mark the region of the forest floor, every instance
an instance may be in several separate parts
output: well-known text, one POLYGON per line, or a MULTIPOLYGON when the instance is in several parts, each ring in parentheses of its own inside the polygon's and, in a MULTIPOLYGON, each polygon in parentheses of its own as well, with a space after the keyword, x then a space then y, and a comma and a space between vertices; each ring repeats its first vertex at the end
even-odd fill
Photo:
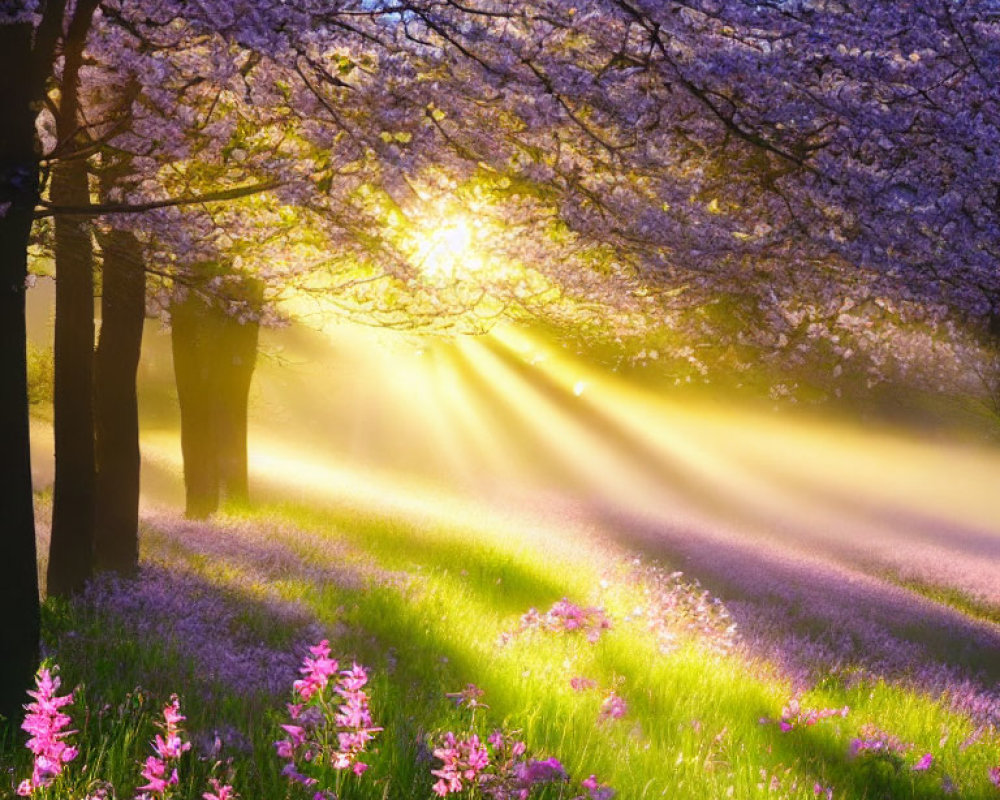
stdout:
MULTIPOLYGON (((145 393, 142 570, 135 582, 98 581, 79 604, 46 607, 47 647, 69 686, 83 682, 87 706, 113 709, 82 732, 96 742, 80 756, 128 796, 153 730, 149 719, 172 692, 180 694, 197 754, 186 764, 180 797, 199 798, 209 772, 231 777, 245 799, 287 796, 272 742, 282 736, 283 704, 308 646, 327 638, 335 656, 369 666, 373 715, 381 728, 367 774, 338 788, 342 797, 429 798, 439 762, 431 752, 441 732, 515 731, 533 759, 557 758, 575 781, 537 786, 535 797, 598 797, 600 790, 578 783, 592 774, 623 798, 1000 797, 1000 654, 1000 453, 988 446, 813 417, 778 415, 717 404, 686 405, 627 385, 553 353, 479 343, 383 357, 375 369, 353 344, 343 381, 317 392, 318 375, 331 370, 312 358, 262 365, 250 435, 254 509, 231 509, 207 522, 184 521, 176 420, 161 408, 162 383, 145 393), (482 706, 458 707, 448 698, 471 683, 483 689, 482 706)), ((48 424, 35 420, 36 486, 49 476, 48 424)), ((47 500, 39 496, 39 545, 45 549, 47 500)))

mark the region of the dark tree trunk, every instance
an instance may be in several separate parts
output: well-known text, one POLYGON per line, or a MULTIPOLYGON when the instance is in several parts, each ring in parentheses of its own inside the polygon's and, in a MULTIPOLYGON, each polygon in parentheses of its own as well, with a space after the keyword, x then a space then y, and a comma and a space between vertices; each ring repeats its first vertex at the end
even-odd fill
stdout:
POLYGON ((212 373, 215 366, 212 362, 213 316, 209 305, 197 292, 191 292, 184 300, 174 303, 171 310, 172 344, 175 378, 181 415, 181 438, 186 500, 186 516, 193 518, 205 518, 218 509, 220 486, 218 467, 212 380, 212 373))
MULTIPOLYGON (((50 596, 67 596, 81 590, 93 571, 93 544, 95 517, 95 460, 93 394, 94 320, 93 247, 88 218, 61 214, 55 217, 56 305, 55 333, 54 408, 55 469, 52 530, 46 590, 50 596)), ((60 161, 53 172, 50 195, 54 204, 78 206, 90 203, 88 164, 76 151, 76 146, 86 142, 80 132, 79 77, 87 35, 98 0, 78 0, 63 47, 63 72, 60 87, 60 103, 56 123, 60 161)))
MULTIPOLYGON (((219 473, 222 491, 230 503, 249 504, 247 427, 249 392, 257 357, 259 334, 259 323, 256 319, 240 321, 224 315, 221 320, 217 354, 218 408, 217 412, 219 473)), ((251 295, 250 301, 253 308, 259 308, 262 294, 259 282, 247 282, 243 288, 251 295)))
POLYGON ((0 715, 19 723, 26 694, 39 659, 39 603, 30 462, 26 361, 25 284, 27 273, 27 249, 38 190, 39 165, 35 142, 32 82, 23 75, 32 60, 32 29, 26 25, 0 25, 0 107, 5 111, 0 131, 0 563, 4 564, 0 585, 0 607, 3 611, 3 621, 0 625, 0 715))
POLYGON ((145 314, 145 278, 140 243, 130 231, 113 229, 100 238, 103 269, 100 334, 95 359, 95 418, 97 481, 95 543, 94 559, 97 568, 127 575, 134 573, 138 565, 138 516, 140 485, 139 423, 136 384, 145 314))
MULTIPOLYGON (((94 309, 93 254, 90 227, 85 219, 59 215, 55 220, 56 303, 55 327, 54 414, 55 470, 52 529, 47 585, 49 596, 67 596, 80 590, 92 573, 95 509, 95 461, 93 401, 94 309)), ((85 162, 77 160, 58 165, 52 178, 51 197, 55 203, 78 205, 89 203, 88 175, 85 162)))
MULTIPOLYGON (((191 292, 185 299, 174 304, 172 311, 172 340, 176 381, 181 412, 181 433, 186 493, 186 512, 189 517, 203 518, 217 510, 223 495, 230 503, 249 503, 247 451, 247 423, 249 391, 256 362, 260 323, 254 318, 240 321, 225 311, 217 301, 207 299, 197 292, 191 292)), ((240 288, 240 300, 256 312, 260 307, 263 291, 260 281, 247 280, 240 288)))

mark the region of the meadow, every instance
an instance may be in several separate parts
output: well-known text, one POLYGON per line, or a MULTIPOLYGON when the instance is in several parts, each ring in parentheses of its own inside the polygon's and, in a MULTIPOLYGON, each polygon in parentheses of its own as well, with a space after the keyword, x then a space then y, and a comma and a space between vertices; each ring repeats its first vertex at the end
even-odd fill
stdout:
MULTIPOLYGON (((176 692, 184 717, 182 738, 193 744, 177 761, 179 783, 149 796, 200 797, 214 777, 247 799, 297 796, 432 798, 443 735, 483 742, 501 731, 501 748, 489 745, 490 763, 510 771, 493 794, 467 780, 458 796, 602 797, 606 785, 619 797, 997 797, 997 698, 952 675, 928 676, 928 663, 913 663, 909 676, 887 681, 874 670, 828 660, 836 655, 815 634, 815 680, 795 680, 766 654, 764 642, 745 642, 724 605, 688 577, 659 564, 568 541, 509 541, 488 531, 417 525, 402 519, 285 506, 195 524, 164 513, 146 518, 142 574, 134 581, 98 581, 77 604, 46 606, 46 647, 66 690, 76 686, 68 712, 79 753, 41 796, 79 798, 135 794, 163 707, 176 692), (367 668, 373 737, 360 759, 369 768, 361 774, 299 759, 297 772, 320 780, 314 787, 290 782, 274 743, 288 739, 288 702, 301 661, 322 638, 345 670, 353 661, 367 668), (526 767, 553 758, 561 767, 531 784, 526 767), (518 759, 509 754, 515 741, 527 748, 518 759)), ((7 747, 6 789, 31 774, 31 754, 7 747)), ((804 668, 801 643, 793 658, 804 668)))
MULTIPOLYGON (((330 369, 290 347, 265 370, 256 390, 251 460, 259 503, 198 522, 177 512, 179 457, 161 365, 146 366, 141 573, 134 579, 102 577, 74 602, 44 604, 45 665, 62 683, 44 697, 73 695, 48 738, 73 754, 45 786, 26 787, 39 798, 405 798, 448 796, 491 798, 1000 798, 1000 646, 988 488, 997 467, 991 450, 856 430, 672 406, 548 350, 535 376, 489 354, 463 347, 465 391, 472 371, 522 398, 509 404, 508 436, 496 438, 495 462, 455 463, 458 444, 433 437, 449 426, 427 414, 433 407, 458 427, 457 411, 440 399, 455 353, 381 355, 384 392, 359 389, 353 411, 343 389, 323 402, 302 389, 330 369), (387 409, 397 412, 389 428, 425 432, 387 438, 382 452, 374 435, 339 461, 323 450, 317 430, 356 448, 347 432, 387 409), (402 477, 404 463, 430 463, 437 456, 444 479, 402 477), (566 443, 563 451, 537 445, 545 433, 566 443), (870 457, 843 469, 862 441, 870 457), (642 419, 642 436, 629 434, 629 419, 642 419), (961 481, 932 482, 949 468, 961 481)), ((33 753, 10 739, 3 744, 0 792, 11 797, 32 774, 33 753)), ((497 426, 500 400, 465 404, 465 430, 497 426)), ((40 551, 45 553, 50 497, 36 494, 40 551)))

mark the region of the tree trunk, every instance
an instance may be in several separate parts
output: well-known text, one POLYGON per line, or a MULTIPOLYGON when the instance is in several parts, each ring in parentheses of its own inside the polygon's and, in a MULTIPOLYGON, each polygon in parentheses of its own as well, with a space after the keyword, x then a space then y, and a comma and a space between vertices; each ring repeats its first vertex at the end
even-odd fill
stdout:
MULTIPOLYGON (((220 334, 216 340, 218 346, 217 353, 218 409, 217 413, 219 470, 222 490, 228 501, 239 504, 249 504, 248 467, 248 410, 249 392, 257 357, 259 334, 259 323, 256 318, 240 321, 224 314, 221 318, 220 334)), ((247 281, 243 287, 253 308, 259 309, 262 298, 262 287, 259 281, 247 281)))
POLYGON ((4 563, 0 587, 0 608, 4 609, 0 630, 0 714, 12 722, 20 722, 25 694, 39 660, 39 603, 30 461, 26 360, 25 287, 27 272, 27 251, 33 215, 38 196, 39 163, 35 145, 35 118, 29 80, 24 80, 24 72, 32 57, 32 28, 27 25, 1 25, 0 30, 0 108, 4 108, 4 121, 0 128, 0 521, 0 563, 4 563))
MULTIPOLYGON (((248 503, 247 423, 249 391, 256 362, 260 323, 255 318, 239 320, 226 313, 216 301, 207 299, 197 292, 191 292, 185 299, 174 304, 172 310, 172 340, 176 381, 181 412, 181 433, 186 493, 187 516, 195 518, 204 518, 218 509, 222 496, 232 503, 248 503)), ((246 280, 240 288, 240 299, 256 313, 262 301, 263 289, 259 281, 246 280)))
MULTIPOLYGON (((93 398, 94 316, 93 252, 89 223, 79 217, 57 216, 55 222, 56 304, 55 326, 54 411, 55 471, 52 530, 47 586, 49 596, 68 596, 80 590, 92 573, 95 508, 95 460, 93 398)), ((53 174, 51 196, 55 203, 78 205, 89 203, 88 176, 85 163, 78 160, 59 164, 53 174)))
POLYGON ((96 568, 128 575, 138 568, 138 517, 140 486, 140 457, 138 408, 136 384, 145 314, 145 279, 140 244, 134 233, 113 229, 100 238, 103 260, 103 281, 101 301, 101 326, 95 361, 95 421, 97 480, 95 542, 94 560, 96 568))
POLYGON ((197 292, 191 292, 185 299, 174 303, 171 310, 172 344, 175 378, 181 415, 181 438, 186 500, 186 516, 197 519, 205 518, 219 508, 220 478, 218 469, 212 374, 214 367, 212 356, 213 323, 210 305, 197 292))
MULTIPOLYGON (((46 590, 50 596, 67 596, 81 590, 93 571, 93 549, 95 514, 95 460, 93 394, 94 321, 93 246, 88 218, 61 214, 55 217, 56 308, 54 360, 54 419, 55 465, 52 530, 46 590)), ((90 203, 88 164, 76 151, 75 145, 86 142, 80 131, 79 76, 87 35, 98 0, 78 0, 63 48, 63 70, 56 124, 60 159, 53 172, 50 193, 53 203, 78 206, 90 203)))

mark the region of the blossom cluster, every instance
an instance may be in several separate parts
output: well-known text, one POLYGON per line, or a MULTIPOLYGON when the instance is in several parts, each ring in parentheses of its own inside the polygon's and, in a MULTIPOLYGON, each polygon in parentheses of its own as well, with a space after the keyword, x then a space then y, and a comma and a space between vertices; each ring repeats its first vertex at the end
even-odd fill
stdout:
POLYGON ((545 614, 532 607, 522 616, 516 629, 512 632, 506 632, 501 635, 500 643, 505 644, 518 635, 533 630, 568 633, 579 631, 583 632, 588 642, 596 643, 604 631, 609 630, 612 626, 610 619, 602 608, 594 607, 582 607, 564 598, 556 602, 545 614))
POLYGON ((450 794, 477 795, 496 800, 527 800, 535 789, 556 783, 565 784, 577 792, 572 800, 610 800, 614 795, 614 791, 591 775, 575 784, 560 761, 554 757, 542 759, 528 757, 526 744, 504 730, 494 730, 483 743, 475 733, 461 739, 450 731, 442 735, 438 746, 432 752, 442 762, 442 766, 430 772, 439 779, 432 788, 437 795, 444 797, 450 794))
POLYGON ((687 579, 681 571, 667 572, 657 565, 643 565, 639 559, 635 559, 628 583, 640 586, 644 603, 629 615, 629 620, 636 618, 644 620, 647 628, 657 639, 661 651, 665 653, 676 649, 679 637, 695 636, 715 652, 728 653, 737 643, 737 627, 726 608, 721 601, 702 588, 697 580, 687 579))
POLYGON ((138 788, 137 800, 154 800, 166 798, 171 788, 177 785, 179 780, 177 764, 182 754, 191 748, 191 744, 182 739, 180 725, 185 718, 180 712, 179 698, 173 695, 169 704, 164 707, 163 712, 162 734, 157 734, 152 742, 154 755, 147 758, 140 774, 147 782, 138 788))
POLYGON ((433 792, 443 797, 450 793, 462 792, 463 780, 474 785, 479 775, 490 763, 489 754, 485 746, 480 743, 478 736, 474 734, 464 739, 457 739, 452 732, 446 732, 443 737, 441 745, 433 750, 434 756, 443 762, 443 767, 431 771, 439 779, 433 786, 433 792))
POLYGON ((308 766, 320 767, 327 764, 337 771, 350 769, 358 777, 369 767, 360 758, 381 727, 374 726, 366 690, 368 675, 364 667, 354 663, 351 668, 339 671, 339 662, 331 657, 329 643, 326 639, 309 648, 312 656, 306 656, 300 671, 303 677, 293 683, 294 702, 286 706, 292 722, 281 726, 286 736, 274 743, 278 756, 286 761, 282 772, 291 782, 307 787, 316 787, 320 780, 309 773, 308 766))
POLYGON ((913 747, 898 738, 872 725, 865 725, 860 732, 860 736, 853 738, 850 743, 850 756, 855 757, 867 754, 875 756, 883 756, 892 761, 898 761, 913 747))
MULTIPOLYGON (((48 788, 63 771, 63 766, 76 758, 79 750, 66 744, 64 738, 74 732, 64 730, 72 719, 60 709, 73 702, 73 692, 63 696, 56 695, 61 680, 53 674, 55 670, 42 667, 36 675, 36 690, 27 692, 36 700, 25 706, 27 712, 22 728, 32 735, 26 744, 35 757, 32 776, 18 784, 17 795, 25 797, 33 796, 37 791, 48 788)), ((183 739, 180 723, 186 718, 181 714, 178 696, 174 695, 163 709, 163 721, 157 724, 161 730, 151 742, 154 753, 142 765, 140 773, 145 782, 137 788, 136 800, 165 800, 179 783, 178 764, 181 757, 192 745, 183 739)), ((232 787, 212 777, 210 781, 212 791, 202 794, 203 800, 236 800, 237 796, 232 787)), ((114 795, 113 787, 97 779, 84 800, 103 800, 114 795)))
POLYGON ((849 712, 849 707, 816 709, 802 708, 799 701, 793 698, 783 707, 778 725, 784 733, 800 727, 808 727, 814 725, 819 721, 834 717, 846 718, 849 712))
MULTIPOLYGON (((573 791, 573 800, 610 800, 615 792, 591 775, 579 782, 573 781, 560 761, 556 757, 532 758, 528 753, 526 743, 514 734, 502 729, 496 729, 483 740, 473 731, 461 736, 450 730, 438 736, 432 749, 433 754, 442 764, 430 771, 437 780, 431 789, 441 798, 451 794, 474 797, 479 796, 496 800, 527 800, 536 788, 558 783, 573 791)), ((470 684, 464 693, 448 694, 452 698, 472 695, 475 705, 463 704, 472 711, 485 707, 481 700, 482 690, 470 684)))
POLYGON ((46 668, 41 668, 36 675, 36 690, 28 692, 35 700, 24 707, 27 713, 21 728, 31 735, 26 745, 34 755, 32 776, 18 784, 17 795, 30 796, 37 790, 49 786, 61 773, 65 764, 73 760, 79 751, 65 742, 66 737, 74 732, 64 730, 72 719, 60 709, 73 702, 73 692, 63 696, 56 695, 61 680, 46 668))

